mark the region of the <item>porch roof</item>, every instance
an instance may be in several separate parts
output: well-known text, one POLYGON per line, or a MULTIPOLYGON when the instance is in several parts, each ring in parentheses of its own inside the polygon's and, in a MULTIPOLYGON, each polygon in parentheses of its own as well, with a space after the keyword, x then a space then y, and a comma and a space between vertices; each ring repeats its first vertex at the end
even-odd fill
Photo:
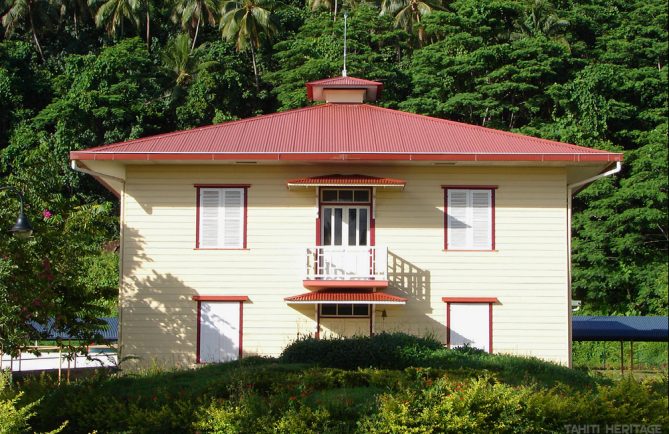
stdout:
POLYGON ((370 187, 391 188, 403 190, 407 181, 399 179, 370 176, 358 174, 345 175, 339 174, 328 175, 300 178, 291 179, 286 182, 289 189, 299 187, 339 186, 352 187, 370 187))
POLYGON ((350 304, 374 304, 397 305, 402 305, 406 304, 407 299, 402 297, 392 295, 381 292, 375 292, 363 289, 349 289, 345 290, 339 289, 323 289, 325 290, 316 291, 289 297, 283 299, 289 304, 337 304, 341 303, 350 304))

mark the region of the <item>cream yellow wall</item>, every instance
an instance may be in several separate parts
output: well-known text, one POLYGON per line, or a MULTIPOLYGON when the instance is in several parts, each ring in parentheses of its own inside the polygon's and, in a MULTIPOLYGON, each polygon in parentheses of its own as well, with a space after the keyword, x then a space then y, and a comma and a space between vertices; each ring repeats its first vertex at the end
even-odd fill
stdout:
POLYGON ((561 168, 496 168, 377 166, 206 166, 128 165, 123 208, 123 274, 120 300, 122 329, 121 344, 123 355, 132 354, 170 364, 191 364, 195 362, 196 335, 196 306, 192 295, 247 295, 251 301, 244 303, 244 354, 277 355, 292 339, 315 332, 315 308, 309 305, 289 306, 283 298, 308 291, 302 285, 306 264, 305 248, 315 245, 316 194, 314 189, 287 190, 286 179, 336 173, 355 173, 406 179, 405 191, 378 191, 376 195, 376 244, 388 246, 395 269, 405 271, 390 274, 391 293, 408 297, 406 306, 376 306, 375 331, 405 331, 421 335, 430 334, 445 342, 445 306, 442 296, 497 297, 501 303, 494 305, 493 350, 497 352, 531 355, 563 363, 568 361, 568 323, 566 201, 566 171, 561 168), (496 252, 444 252, 443 185, 496 185, 496 252), (195 250, 196 190, 193 184, 250 184, 248 199, 248 250, 195 250))

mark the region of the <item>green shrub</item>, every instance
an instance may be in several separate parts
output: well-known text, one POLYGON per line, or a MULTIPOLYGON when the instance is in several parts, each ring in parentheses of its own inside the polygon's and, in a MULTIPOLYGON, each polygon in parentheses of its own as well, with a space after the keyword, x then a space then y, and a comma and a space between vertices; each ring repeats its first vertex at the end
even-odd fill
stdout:
POLYGON ((451 433, 472 432, 517 433, 540 433, 563 432, 566 425, 598 425, 602 427, 612 424, 658 424, 665 429, 669 426, 669 416, 666 411, 668 403, 666 395, 656 393, 650 385, 638 382, 630 377, 612 386, 604 385, 589 391, 578 391, 566 386, 558 386, 552 389, 539 389, 523 386, 512 386, 498 382, 494 377, 489 375, 474 379, 470 379, 464 382, 451 380, 445 377, 436 381, 426 380, 416 387, 396 393, 383 394, 379 399, 379 408, 377 413, 366 418, 359 423, 359 431, 371 433, 437 432, 451 433))
POLYGON ((370 367, 385 369, 401 369, 419 364, 426 354, 442 347, 441 343, 434 339, 418 337, 402 333, 382 333, 371 337, 363 336, 348 338, 317 339, 310 337, 301 338, 286 347, 280 356, 281 361, 291 363, 312 363, 320 366, 347 369, 370 367))

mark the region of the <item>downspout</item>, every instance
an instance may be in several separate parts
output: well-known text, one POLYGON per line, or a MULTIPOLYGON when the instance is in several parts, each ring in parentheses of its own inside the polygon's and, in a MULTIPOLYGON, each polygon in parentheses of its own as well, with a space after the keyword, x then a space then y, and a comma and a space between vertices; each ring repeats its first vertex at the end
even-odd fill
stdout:
POLYGON ((71 169, 77 172, 83 173, 98 178, 109 178, 122 184, 122 190, 119 198, 120 202, 120 223, 119 246, 119 284, 118 313, 118 327, 117 334, 118 338, 117 343, 117 367, 119 366, 122 360, 122 332, 123 330, 122 323, 123 310, 121 301, 123 281, 124 247, 124 223, 125 201, 125 179, 79 167, 78 168, 76 160, 71 160, 71 169))
POLYGON ((567 257, 568 261, 568 301, 567 305, 568 311, 568 366, 572 368, 572 280, 572 198, 575 190, 580 188, 601 178, 613 175, 619 173, 622 167, 622 163, 618 160, 614 168, 579 182, 567 185, 567 243, 568 253, 567 257))

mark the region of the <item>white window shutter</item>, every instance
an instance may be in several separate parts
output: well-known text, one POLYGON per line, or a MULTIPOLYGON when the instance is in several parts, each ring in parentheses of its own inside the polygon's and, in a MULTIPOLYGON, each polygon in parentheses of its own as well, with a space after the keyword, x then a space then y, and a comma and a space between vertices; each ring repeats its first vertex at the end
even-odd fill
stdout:
POLYGON ((242 248, 243 246, 244 217, 243 213, 244 209, 244 190, 240 188, 229 188, 222 190, 224 194, 222 202, 224 213, 222 245, 229 248, 242 248))
POLYGON ((491 232, 492 223, 491 191, 489 190, 471 190, 471 226, 472 248, 477 249, 492 249, 491 232))
POLYGON ((448 209, 448 229, 447 238, 448 244, 447 248, 452 249, 463 249, 468 247, 468 239, 469 225, 468 220, 469 196, 467 190, 454 190, 450 189, 447 191, 448 199, 447 207, 448 209))
POLYGON ((220 198, 222 189, 206 189, 204 188, 200 190, 200 208, 199 247, 209 248, 214 247, 218 247, 219 238, 220 214, 220 198))

